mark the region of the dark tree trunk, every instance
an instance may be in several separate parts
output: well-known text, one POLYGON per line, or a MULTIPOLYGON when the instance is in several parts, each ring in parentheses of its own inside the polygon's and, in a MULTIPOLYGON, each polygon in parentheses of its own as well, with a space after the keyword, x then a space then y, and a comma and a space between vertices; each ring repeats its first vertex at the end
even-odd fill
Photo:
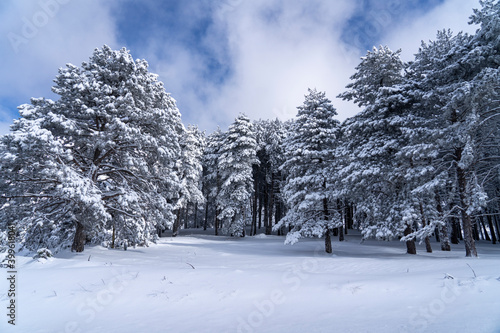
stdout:
POLYGON ((426 248, 426 252, 428 253, 432 253, 432 247, 431 245, 429 236, 426 236, 424 241, 425 241, 426 248))
POLYGON ((492 244, 496 244, 497 240, 495 231, 494 226, 493 224, 491 215, 487 215, 487 219, 491 235, 492 244))
POLYGON ((85 232, 84 227, 80 222, 77 222, 75 234, 71 250, 77 252, 83 252, 86 239, 86 236, 85 232))
POLYGON ((348 205, 348 213, 347 228, 349 229, 353 229, 354 221, 354 205, 350 203, 348 205))
MULTIPOLYGON (((473 236, 472 225, 472 221, 471 217, 467 212, 468 207, 466 189, 467 191, 467 181, 465 171, 457 165, 456 169, 458 185, 460 202, 461 210, 462 223, 464 234, 464 240, 466 252, 466 257, 477 257, 477 251, 475 246, 475 242, 473 236)), ((461 160, 461 156, 462 150, 457 148, 456 153, 457 162, 461 160)))
POLYGON ((325 252, 330 254, 333 252, 332 248, 331 231, 330 229, 327 229, 325 236, 325 252))
POLYGON ((264 223, 265 233, 267 234, 269 219, 269 192, 267 184, 266 183, 264 197, 264 202, 263 206, 264 210, 264 215, 263 220, 264 218, 264 223))
POLYGON ((197 217, 198 209, 198 203, 196 202, 194 206, 194 228, 198 229, 197 217))
POLYGON ((341 242, 345 240, 344 233, 344 227, 339 227, 339 241, 341 242))
POLYGON ((111 248, 114 249, 115 247, 115 227, 113 224, 112 231, 112 237, 111 248))
POLYGON ((500 224, 498 220, 498 215, 495 215, 494 218, 494 224, 496 228, 497 236, 497 240, 500 240, 500 224))
POLYGON ((186 203, 185 213, 184 220, 184 229, 188 229, 189 226, 188 225, 189 208, 189 203, 190 202, 186 203))
POLYGON ((181 211, 180 207, 177 211, 177 216, 173 226, 172 237, 176 237, 178 234, 180 226, 181 220, 181 211))
POLYGON ((205 215, 203 229, 205 231, 207 230, 208 222, 208 212, 209 204, 208 197, 205 199, 207 199, 205 205, 205 215))
MULTIPOLYGON (((282 206, 281 199, 279 199, 279 196, 277 196, 278 200, 275 200, 275 225, 278 224, 282 217, 281 215, 282 213, 282 211, 281 204, 282 206)), ((280 235, 281 235, 281 229, 280 227, 277 234, 280 235)))
MULTIPOLYGON (((416 254, 416 248, 415 239, 413 238, 411 239, 406 241, 407 251, 408 254, 416 254)), ((406 228, 404 231, 404 236, 410 235, 413 231, 411 226, 409 225, 408 224, 406 228)))
MULTIPOLYGON (((327 253, 331 253, 333 252, 332 247, 331 233, 331 229, 327 226, 325 237, 325 252, 327 253)), ((323 198, 323 212, 325 223, 328 223, 329 217, 328 205, 328 201, 327 198, 323 198)), ((322 187, 326 188, 326 181, 325 180, 322 187)))
MULTIPOLYGON (((426 225, 426 220, 424 211, 422 203, 419 203, 419 205, 421 217, 422 226, 425 228, 427 224, 426 225)), ((431 253, 432 253, 432 249, 430 241, 429 236, 426 236, 424 240, 426 247, 426 252, 431 253)))
POLYGON ((440 238, 441 240, 441 250, 444 251, 451 251, 451 247, 450 242, 448 237, 448 233, 447 226, 448 225, 444 224, 439 227, 440 238))
POLYGON ((251 227, 250 236, 255 235, 256 235, 257 231, 257 203, 259 195, 259 185, 258 168, 255 164, 253 167, 254 187, 254 196, 252 204, 252 223, 251 227))
POLYGON ((250 236, 256 235, 257 233, 256 228, 257 230, 257 206, 256 195, 252 200, 252 219, 250 231, 250 236))
POLYGON ((483 217, 480 217, 479 222, 480 220, 480 226, 482 226, 483 233, 484 235, 484 239, 487 241, 491 241, 491 239, 489 234, 486 228, 486 224, 483 217))
POLYGON ((219 216, 220 210, 221 209, 217 208, 216 209, 214 220, 214 225, 215 233, 216 237, 219 233, 219 216))
POLYGON ((269 192, 268 197, 269 195, 268 204, 269 205, 268 212, 268 222, 266 226, 265 234, 267 235, 271 235, 272 233, 273 217, 274 197, 273 192, 274 184, 274 180, 272 176, 271 177, 271 183, 269 187, 269 192))
POLYGON ((344 210, 342 206, 342 203, 338 198, 337 203, 337 210, 339 214, 341 221, 341 226, 337 229, 339 229, 339 240, 340 242, 344 241, 344 227, 345 223, 344 214, 344 210))
POLYGON ((256 192, 254 192, 254 197, 252 205, 252 222, 251 227, 250 236, 258 234, 257 233, 257 207, 258 193, 256 192))
POLYGON ((481 234, 479 229, 478 228, 477 222, 471 217, 472 229, 473 238, 475 241, 479 241, 481 238, 481 234))
POLYGON ((263 199, 263 195, 262 192, 259 196, 258 220, 258 229, 260 230, 262 227, 262 217, 263 199))
MULTIPOLYGON (((451 251, 450 241, 448 235, 447 224, 445 220, 444 223, 440 226, 436 228, 440 230, 435 234, 440 236, 436 236, 436 237, 440 242, 442 251, 451 251)), ((440 217, 444 217, 444 210, 441 203, 441 199, 439 194, 437 190, 436 189, 435 196, 436 204, 436 208, 438 212, 440 217)))
POLYGON ((451 220, 451 224, 452 228, 451 233, 451 243, 454 244, 459 244, 459 240, 460 236, 461 233, 459 224, 456 218, 452 217, 451 220))

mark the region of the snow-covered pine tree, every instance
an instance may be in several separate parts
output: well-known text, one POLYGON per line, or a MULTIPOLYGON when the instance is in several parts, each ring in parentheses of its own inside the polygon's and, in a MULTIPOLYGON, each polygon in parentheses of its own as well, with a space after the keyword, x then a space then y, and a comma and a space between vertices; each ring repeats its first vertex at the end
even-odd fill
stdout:
POLYGON ((219 195, 221 186, 221 181, 219 169, 219 160, 225 135, 218 127, 216 131, 215 131, 206 138, 206 145, 202 159, 203 167, 203 190, 206 201, 205 212, 204 229, 206 230, 209 224, 209 217, 213 224, 216 236, 219 234, 219 229, 220 225, 219 214, 220 212, 217 206, 217 199, 219 195))
MULTIPOLYGON (((486 147, 497 140, 493 137, 497 134, 498 116, 493 102, 498 94, 488 88, 486 82, 495 85, 498 68, 498 43, 491 35, 498 32, 498 5, 496 11, 492 1, 482 2, 483 11, 476 10, 473 22, 478 23, 485 22, 474 36, 461 33, 454 36, 450 31, 438 32, 436 41, 423 45, 410 69, 414 80, 415 93, 420 99, 420 108, 414 112, 426 120, 423 126, 434 135, 421 138, 423 143, 437 152, 433 163, 440 178, 446 180, 447 187, 436 193, 447 202, 439 206, 446 207, 445 215, 460 215, 466 251, 466 256, 477 256, 473 234, 474 216, 483 210, 487 203, 487 195, 483 184, 488 184, 491 173, 498 161, 496 157, 488 156, 490 149, 486 147), (491 24, 496 18, 497 24, 491 24)), ((420 188, 431 188, 438 183, 435 178, 430 180, 420 188)))
POLYGON ((173 223, 173 201, 179 192, 179 182, 175 164, 180 155, 179 138, 183 130, 179 112, 173 99, 166 93, 162 83, 158 81, 157 76, 148 72, 146 60, 134 60, 127 49, 115 51, 105 46, 95 50, 89 62, 84 62, 80 68, 70 64, 60 70, 52 90, 61 97, 57 100, 33 99, 31 105, 20 106, 21 118, 14 123, 11 133, 2 138, 4 149, 2 155, 2 185, 5 191, 1 201, 7 201, 9 209, 18 216, 17 223, 23 245, 31 249, 64 245, 73 238, 72 249, 81 253, 87 241, 97 242, 106 241, 112 246, 118 243, 143 244, 155 239, 158 228, 163 228, 173 223))
POLYGON ((201 161, 205 144, 205 137, 204 133, 200 132, 198 128, 190 125, 186 130, 181 137, 180 145, 181 149, 181 156, 178 165, 179 176, 181 183, 179 198, 176 203, 177 217, 173 227, 173 236, 177 236, 180 225, 181 214, 183 210, 187 210, 189 204, 194 204, 195 210, 199 204, 203 204, 205 200, 204 196, 201 190, 202 165, 201 161))
POLYGON ((456 192, 455 176, 450 171, 452 162, 450 158, 452 155, 447 148, 443 148, 443 138, 451 139, 450 133, 444 134, 449 125, 443 106, 448 96, 439 92, 439 87, 450 78, 443 74, 443 70, 460 57, 458 50, 464 45, 469 43, 470 37, 461 33, 455 36, 449 31, 438 31, 436 41, 422 42, 422 46, 407 70, 406 85, 414 103, 410 111, 412 115, 413 125, 405 134, 408 138, 408 144, 400 150, 399 155, 407 156, 412 162, 408 169, 406 180, 412 186, 412 192, 420 201, 426 225, 415 233, 419 238, 428 237, 438 229, 442 250, 449 251, 450 247, 448 229, 456 230, 455 218, 449 218, 453 215, 452 208, 458 206, 456 192))
POLYGON ((218 161, 218 169, 220 177, 220 191, 216 199, 217 205, 217 209, 220 210, 220 218, 222 222, 222 229, 225 234, 236 236, 245 236, 245 231, 246 219, 248 214, 253 190, 253 176, 252 178, 253 165, 259 163, 256 154, 257 146, 252 124, 247 116, 240 114, 229 127, 228 131, 225 136, 218 161))
POLYGON ((19 108, 20 118, 11 127, 12 133, 2 137, 0 147, 1 170, 0 175, 0 216, 3 224, 13 224, 20 238, 16 242, 33 250, 44 247, 56 248, 63 246, 71 245, 71 240, 75 238, 75 222, 86 219, 94 222, 93 227, 103 229, 110 217, 102 203, 99 189, 83 175, 71 166, 72 155, 60 139, 55 136, 47 127, 47 116, 54 106, 54 102, 42 99, 33 99, 31 105, 24 105, 19 108))
POLYGON ((392 87, 402 82, 402 73, 405 67, 404 63, 400 57, 401 50, 393 51, 387 46, 381 46, 378 48, 374 46, 372 51, 368 51, 366 56, 362 57, 362 61, 356 68, 356 73, 349 78, 353 81, 346 86, 348 90, 337 97, 346 100, 352 101, 360 107, 365 107, 374 104, 379 96, 380 89, 392 87))
POLYGON ((475 167, 477 179, 471 187, 477 187, 481 183, 479 195, 474 195, 472 202, 477 211, 483 207, 483 216, 475 218, 479 221, 487 218, 492 241, 496 243, 492 212, 498 213, 500 209, 498 190, 500 186, 500 141, 500 38, 500 2, 492 0, 480 1, 481 8, 475 10, 470 22, 480 26, 473 38, 471 45, 472 52, 469 52, 463 60, 474 66, 476 74, 471 81, 472 104, 478 115, 477 162, 475 167), (480 200, 482 189, 488 196, 488 201, 480 200))
POLYGON ((280 193, 282 185, 282 174, 280 167, 284 161, 284 150, 283 143, 286 136, 286 131, 285 124, 276 118, 275 120, 261 120, 254 122, 254 126, 257 140, 257 156, 259 160, 259 164, 254 166, 254 194, 252 214, 252 234, 256 234, 257 230, 257 226, 262 224, 262 216, 264 221, 265 233, 270 236, 272 229, 274 216, 274 225, 282 218, 284 201, 280 193))
POLYGON ((328 164, 333 164, 336 134, 340 122, 334 118, 337 112, 324 92, 319 92, 315 89, 309 89, 303 105, 299 106, 296 120, 292 124, 285 142, 285 161, 281 167, 286 177, 283 194, 288 210, 284 218, 274 226, 275 231, 283 227, 293 227, 286 237, 285 244, 294 244, 302 237, 320 237, 325 236, 325 249, 326 253, 332 253, 331 236, 332 230, 339 226, 339 220, 336 215, 336 210, 331 210, 329 183, 331 176, 328 172, 328 164))
POLYGON ((338 196, 353 202, 356 206, 357 221, 364 237, 375 237, 381 239, 388 239, 404 236, 409 236, 407 240, 407 253, 416 254, 414 239, 411 235, 418 216, 418 203, 412 195, 405 178, 405 173, 411 162, 405 158, 396 158, 398 152, 407 144, 406 129, 413 124, 408 112, 411 103, 404 89, 404 79, 403 72, 406 65, 400 58, 400 50, 395 52, 385 46, 368 53, 356 68, 358 72, 350 78, 355 81, 348 85, 349 90, 338 96, 346 100, 352 100, 364 108, 360 113, 345 122, 342 127, 342 142, 337 151, 339 164, 337 168, 335 189, 338 196))

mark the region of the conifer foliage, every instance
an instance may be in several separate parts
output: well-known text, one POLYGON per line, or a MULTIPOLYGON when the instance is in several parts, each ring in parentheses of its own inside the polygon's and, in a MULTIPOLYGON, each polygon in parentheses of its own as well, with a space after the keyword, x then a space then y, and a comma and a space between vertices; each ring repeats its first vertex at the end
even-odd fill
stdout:
POLYGON ((475 240, 484 239, 497 243, 500 232, 500 1, 484 0, 470 18, 479 29, 473 34, 439 31, 435 40, 423 44, 412 62, 401 61, 400 52, 384 46, 369 51, 356 68, 352 81, 338 97, 356 103, 362 111, 340 124, 334 117, 338 114, 325 93, 310 88, 293 121, 261 120, 253 122, 245 115, 239 115, 224 133, 219 129, 207 137, 194 126, 184 127, 174 99, 169 96, 155 74, 149 73, 146 60, 134 60, 126 49, 115 51, 106 46, 95 50, 90 60, 79 67, 69 64, 58 72, 53 90, 59 97, 56 101, 39 98, 19 107, 20 117, 11 127, 11 133, 0 138, 0 245, 6 243, 7 224, 15 224, 20 245, 30 249, 70 247, 80 253, 88 243, 125 248, 129 245, 146 245, 170 228, 175 237, 181 228, 198 227, 198 211, 204 212, 203 228, 213 227, 216 235, 244 236, 249 225, 251 236, 260 232, 286 234, 285 244, 294 244, 302 237, 325 237, 325 252, 332 253, 331 235, 355 227, 360 230, 364 238, 399 239, 406 242, 408 254, 416 254, 415 240, 425 241, 427 252, 432 252, 430 236, 439 238, 443 252, 464 239, 466 256, 477 256, 475 240), (195 223, 189 224, 190 212, 195 223))
POLYGON ((2 190, 2 220, 15 222, 23 245, 29 248, 52 247, 72 243, 72 249, 81 253, 86 242, 107 242, 110 246, 144 244, 155 239, 158 228, 165 228, 172 223, 174 205, 180 189, 179 175, 175 168, 180 156, 179 138, 184 131, 175 102, 167 93, 155 74, 148 73, 148 63, 143 60, 134 60, 126 49, 115 51, 105 46, 95 50, 90 60, 77 67, 70 64, 59 70, 53 90, 59 96, 59 100, 33 99, 31 104, 20 106, 21 118, 14 123, 11 133, 2 138, 1 186, 2 190))
POLYGON ((334 119, 337 112, 324 92, 319 92, 315 89, 309 89, 309 93, 305 97, 304 104, 298 107, 297 119, 291 126, 289 135, 285 141, 285 161, 282 167, 286 177, 283 193, 288 209, 287 214, 274 228, 291 227, 291 231, 287 234, 286 243, 293 244, 303 237, 318 237, 325 236, 325 249, 327 253, 332 253, 330 234, 333 228, 338 226, 330 202, 328 165, 333 164, 335 143, 335 133, 339 125, 338 120, 334 119))
POLYGON ((259 163, 256 156, 257 146, 253 126, 249 118, 241 113, 231 125, 222 143, 220 155, 218 158, 218 170, 220 178, 220 191, 217 198, 217 206, 220 211, 220 217, 224 233, 235 236, 244 236, 247 216, 250 211, 250 202, 253 192, 253 165, 259 163))

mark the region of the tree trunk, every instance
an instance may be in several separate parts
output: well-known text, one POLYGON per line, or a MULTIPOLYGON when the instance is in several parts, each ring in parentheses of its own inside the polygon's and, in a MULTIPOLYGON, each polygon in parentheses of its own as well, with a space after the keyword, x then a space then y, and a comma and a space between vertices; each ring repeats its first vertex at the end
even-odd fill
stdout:
POLYGON ((487 219, 491 235, 492 244, 496 244, 497 240, 495 231, 494 226, 492 221, 492 217, 489 215, 487 215, 487 219))
MULTIPOLYGON (((467 191, 467 181, 465 171, 457 165, 456 169, 458 185, 460 202, 461 209, 462 225, 464 233, 464 240, 466 251, 466 257, 477 257, 477 251, 475 246, 475 242, 473 237, 472 226, 472 221, 470 216, 467 212, 468 207, 466 189, 467 191)), ((456 153, 457 163, 461 158, 461 149, 457 149, 456 153)))
POLYGON ((263 193, 260 193, 259 197, 258 212, 258 229, 260 230, 262 227, 262 217, 263 199, 263 193))
POLYGON ((452 217, 451 220, 451 224, 452 228, 451 233, 451 243, 454 244, 459 244, 460 233, 461 233, 459 224, 456 218, 452 217))
POLYGON ((194 228, 198 229, 197 217, 198 209, 198 203, 196 202, 194 206, 194 228))
POLYGON ((478 225, 474 218, 471 217, 472 230, 473 238, 475 241, 479 241, 480 240, 482 235, 481 236, 480 229, 478 229, 478 225))
MULTIPOLYGON (((328 253, 333 253, 332 249, 331 230, 327 225, 326 229, 325 240, 325 252, 328 253)), ((323 207, 323 212, 325 223, 328 224, 329 216, 328 205, 328 201, 326 197, 322 199, 323 207)), ((323 188, 326 188, 326 179, 323 184, 323 188)))
POLYGON ((344 227, 342 226, 343 227, 339 227, 339 241, 341 242, 345 240, 344 233, 344 227))
POLYGON ((209 204, 208 197, 206 198, 205 209, 205 215, 203 229, 205 231, 207 230, 208 222, 208 212, 209 204))
POLYGON ((177 211, 177 216, 173 226, 172 237, 176 237, 178 235, 179 227, 180 229, 181 217, 181 210, 180 207, 177 211))
POLYGON ((331 230, 329 229, 327 229, 325 236, 325 252, 331 254, 333 252, 332 247, 331 234, 331 230))
POLYGON ((344 214, 344 210, 341 202, 338 198, 337 203, 337 210, 339 214, 341 221, 341 225, 339 228, 339 242, 345 241, 344 240, 344 229, 345 223, 344 214))
POLYGON ((354 223, 354 205, 350 203, 348 203, 348 213, 347 228, 349 229, 353 229, 354 223))
POLYGON ((264 215, 263 220, 264 218, 264 223, 265 233, 267 234, 269 219, 269 195, 267 183, 265 187, 264 200, 264 205, 263 203, 264 209, 264 215))
POLYGON ((188 229, 189 226, 188 225, 189 208, 189 202, 186 203, 186 204, 184 220, 184 229, 188 229))
POLYGON ((488 232, 486 228, 486 224, 483 217, 481 217, 479 218, 480 224, 480 228, 482 225, 482 230, 484 235, 484 239, 487 241, 491 241, 491 237, 490 237, 488 232))
POLYGON ((114 249, 115 247, 115 227, 113 224, 112 231, 112 237, 111 248, 114 249))
POLYGON ((255 171, 257 167, 253 165, 254 171, 254 197, 252 205, 252 222, 250 236, 255 235, 256 235, 257 231, 257 203, 259 195, 259 180, 258 173, 255 171))
POLYGON ((498 220, 498 215, 495 215, 494 218, 494 224, 496 228, 497 236, 497 240, 500 240, 500 224, 498 220))
POLYGON ((426 236, 424 241, 425 241, 426 248, 426 252, 428 253, 432 253, 432 247, 431 245, 429 236, 426 236))
MULTIPOLYGON (((416 248, 415 239, 413 238, 410 240, 408 240, 406 241, 407 251, 408 254, 416 254, 416 248)), ((408 224, 406 228, 404 231, 404 236, 406 236, 412 233, 413 231, 411 226, 409 225, 408 224)))
POLYGON ((440 234, 439 236, 440 232, 439 229, 436 225, 434 232, 434 236, 435 235, 436 242, 440 242, 440 234))
POLYGON ((84 251, 84 247, 86 239, 86 235, 85 233, 84 226, 79 222, 77 222, 75 235, 74 238, 72 246, 71 251, 82 252, 84 251))
POLYGON ((216 237, 219 233, 218 230, 219 232, 219 220, 218 216, 220 212, 220 209, 218 208, 216 208, 215 216, 214 221, 214 225, 215 233, 216 237))
POLYGON ((439 227, 439 228, 441 244, 441 250, 444 251, 451 251, 451 247, 450 242, 448 237, 448 233, 447 226, 448 225, 444 224, 439 227))
MULTIPOLYGON (((421 217, 422 226, 425 228, 427 224, 426 225, 426 220, 424 211, 422 203, 420 201, 419 205, 421 217)), ((426 236, 424 240, 426 247, 426 252, 431 253, 432 253, 432 249, 430 241, 429 236, 426 236)))
MULTIPOLYGON (((282 214, 282 210, 281 206, 282 204, 278 194, 278 200, 275 200, 275 225, 278 224, 282 217, 281 214, 282 214)), ((281 229, 280 227, 277 234, 280 235, 281 235, 281 229)), ((278 191, 277 193, 279 193, 278 191)))
POLYGON ((274 180, 272 176, 271 177, 271 183, 269 187, 269 192, 268 197, 269 195, 268 204, 269 205, 268 212, 268 221, 265 232, 266 235, 271 235, 272 233, 272 228, 273 222, 272 224, 273 216, 274 197, 273 193, 274 187, 274 180))

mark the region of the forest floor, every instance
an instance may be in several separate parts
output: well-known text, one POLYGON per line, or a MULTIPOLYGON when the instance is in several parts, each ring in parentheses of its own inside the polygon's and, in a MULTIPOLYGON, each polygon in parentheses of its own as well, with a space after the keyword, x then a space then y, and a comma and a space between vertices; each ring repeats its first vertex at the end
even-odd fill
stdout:
POLYGON ((130 248, 126 251, 95 246, 88 246, 83 253, 59 252, 54 258, 36 260, 27 252, 16 257, 16 326, 8 325, 7 308, 10 302, 7 270, 0 280, 0 319, 0 332, 111 332, 320 332, 485 332, 489 333, 500 332, 500 246, 478 241, 479 258, 466 258, 463 244, 453 246, 451 252, 440 252, 438 243, 433 242, 434 253, 426 253, 423 245, 418 245, 418 255, 406 255, 404 243, 369 240, 362 242, 359 235, 348 234, 345 242, 334 241, 333 254, 323 253, 323 239, 305 239, 292 246, 283 245, 284 237, 260 235, 242 238, 217 237, 212 235, 213 231, 183 230, 177 238, 164 237, 158 243, 146 248, 130 248))

